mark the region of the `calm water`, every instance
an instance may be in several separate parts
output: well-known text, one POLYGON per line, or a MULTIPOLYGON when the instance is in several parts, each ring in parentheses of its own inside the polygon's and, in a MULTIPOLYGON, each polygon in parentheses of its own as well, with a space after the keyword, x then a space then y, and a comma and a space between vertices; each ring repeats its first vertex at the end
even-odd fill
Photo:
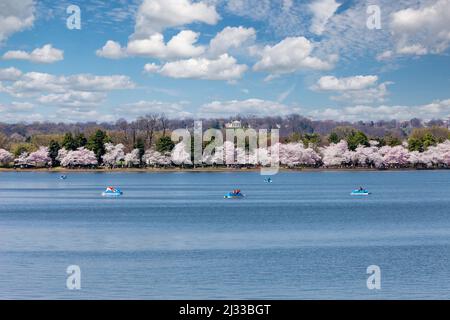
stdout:
POLYGON ((193 299, 311 299, 450 298, 450 171, 414 171, 410 172, 340 172, 282 173, 274 177, 274 183, 266 184, 258 173, 166 173, 156 174, 134 173, 113 174, 91 173, 73 173, 64 181, 58 179, 59 175, 50 173, 0 173, 0 298, 26 298, 89 299, 94 298, 193 299), (366 268, 373 264, 380 266, 382 273, 382 289, 377 292, 366 288, 366 268), (82 272, 80 291, 66 290, 66 267, 79 264, 82 272), (121 199, 103 199, 100 195, 106 185, 120 186, 125 194, 121 199), (243 200, 223 200, 223 194, 239 186, 248 197, 243 200), (368 198, 352 198, 348 192, 362 184, 374 193, 368 198))

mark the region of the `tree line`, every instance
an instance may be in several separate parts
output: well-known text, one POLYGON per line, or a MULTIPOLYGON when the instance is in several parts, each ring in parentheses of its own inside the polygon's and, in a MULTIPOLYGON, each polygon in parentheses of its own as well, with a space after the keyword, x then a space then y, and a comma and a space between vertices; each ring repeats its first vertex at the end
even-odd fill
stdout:
MULTIPOLYGON (((141 162, 146 151, 153 150, 162 154, 172 151, 175 145, 170 136, 172 130, 179 128, 192 128, 194 122, 190 120, 170 120, 163 115, 151 114, 140 118, 132 122, 121 120, 113 124, 91 126, 87 124, 80 124, 70 131, 61 133, 59 124, 55 132, 47 131, 42 134, 41 130, 27 131, 27 137, 16 132, 10 133, 0 132, 0 148, 11 153, 16 158, 34 153, 41 147, 47 147, 52 166, 59 166, 58 154, 61 149, 68 151, 75 151, 82 147, 93 152, 100 166, 103 162, 103 157, 106 152, 105 145, 109 143, 115 145, 123 145, 124 153, 130 153, 135 149, 141 162)), ((393 147, 407 144, 408 151, 426 152, 429 148, 444 142, 450 138, 450 133, 444 122, 435 121, 424 124, 420 120, 414 119, 399 126, 399 122, 360 123, 347 124, 334 122, 328 131, 315 130, 321 127, 315 122, 297 115, 292 115, 284 118, 272 117, 259 118, 255 117, 238 117, 233 119, 240 119, 243 127, 257 129, 264 124, 268 125, 265 129, 280 128, 281 142, 285 144, 294 143, 300 143, 315 150, 344 140, 347 144, 349 150, 354 151, 360 146, 369 147, 371 142, 376 141, 379 147, 388 146, 393 147), (376 127, 383 128, 383 134, 377 131, 371 135, 368 130, 362 130, 361 127, 376 127), (393 127, 388 130, 388 123, 393 127), (402 129, 400 134, 397 129, 402 129)), ((224 124, 232 119, 213 119, 203 123, 204 130, 209 128, 224 129, 224 124)), ((49 131, 52 124, 47 124, 49 131)), ((34 125, 28 125, 27 130, 34 125)), ((318 122, 323 124, 327 122, 318 122)))

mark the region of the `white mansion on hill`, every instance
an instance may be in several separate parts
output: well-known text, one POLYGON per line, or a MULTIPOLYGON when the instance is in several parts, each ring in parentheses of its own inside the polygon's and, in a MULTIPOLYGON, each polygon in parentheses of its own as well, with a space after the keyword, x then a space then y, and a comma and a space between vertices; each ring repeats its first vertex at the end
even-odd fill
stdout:
POLYGON ((241 121, 236 120, 225 124, 225 128, 228 129, 238 129, 242 128, 242 124, 241 121))

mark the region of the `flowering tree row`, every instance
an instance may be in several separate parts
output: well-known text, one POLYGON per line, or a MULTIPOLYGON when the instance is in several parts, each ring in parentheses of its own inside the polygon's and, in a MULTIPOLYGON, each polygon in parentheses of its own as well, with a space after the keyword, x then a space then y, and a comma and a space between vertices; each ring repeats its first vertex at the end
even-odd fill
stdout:
POLYGON ((401 145, 392 147, 388 146, 378 147, 377 141, 370 141, 370 147, 358 146, 355 151, 348 150, 347 142, 344 141, 321 148, 320 152, 322 156, 322 163, 324 167, 349 167, 353 166, 362 167, 385 168, 420 167, 450 167, 450 140, 446 141, 435 146, 430 146, 426 151, 421 153, 417 151, 408 151, 407 145, 401 145))
MULTIPOLYGON (((202 166, 219 166, 223 165, 232 166, 238 165, 257 166, 268 166, 276 159, 283 167, 323 167, 327 168, 348 167, 377 168, 428 167, 450 167, 450 140, 428 148, 425 152, 409 151, 406 144, 392 147, 388 146, 379 147, 377 141, 371 141, 369 146, 358 146, 354 151, 350 150, 346 141, 337 142, 316 150, 299 143, 277 144, 268 148, 261 148, 248 152, 234 146, 232 142, 226 142, 220 146, 213 146, 204 150, 200 160, 202 166)), ((182 141, 176 145, 171 152, 162 153, 152 149, 147 150, 142 157, 139 149, 135 149, 126 154, 124 144, 105 143, 105 153, 100 164, 94 152, 83 147, 73 150, 60 149, 56 159, 62 167, 72 168, 83 167, 96 167, 100 165, 111 168, 120 167, 138 167, 142 166, 155 167, 180 166, 193 166, 193 159, 189 147, 182 141)), ((0 148, 0 166, 7 166, 13 163, 19 167, 50 167, 52 163, 48 148, 41 146, 38 150, 29 154, 23 152, 17 159, 8 151, 0 148)))

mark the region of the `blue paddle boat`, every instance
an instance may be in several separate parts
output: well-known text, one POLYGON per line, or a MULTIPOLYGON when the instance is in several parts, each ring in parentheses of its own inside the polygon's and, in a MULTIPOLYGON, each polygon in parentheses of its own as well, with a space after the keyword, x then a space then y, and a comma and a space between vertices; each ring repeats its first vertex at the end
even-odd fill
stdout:
POLYGON ((107 197, 119 197, 123 195, 123 192, 119 189, 113 188, 115 187, 108 187, 102 194, 102 196, 107 197))
POLYGON ((350 195, 355 196, 367 196, 371 194, 368 190, 361 188, 354 190, 350 193, 350 195))
POLYGON ((226 199, 241 199, 245 197, 245 195, 241 193, 242 192, 238 189, 236 189, 231 192, 227 193, 224 197, 226 199))

